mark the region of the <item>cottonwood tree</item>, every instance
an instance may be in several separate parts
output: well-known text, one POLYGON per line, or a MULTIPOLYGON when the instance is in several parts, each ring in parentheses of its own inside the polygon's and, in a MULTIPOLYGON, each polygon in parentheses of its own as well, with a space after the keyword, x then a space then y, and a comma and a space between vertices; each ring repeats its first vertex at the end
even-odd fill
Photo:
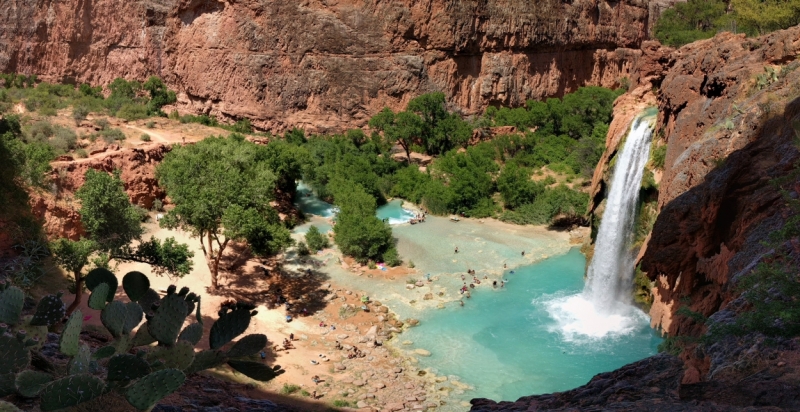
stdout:
POLYGON ((292 242, 289 231, 281 225, 277 212, 269 205, 274 196, 277 179, 271 165, 276 159, 266 148, 244 140, 243 136, 234 133, 228 138, 210 137, 192 145, 176 148, 167 155, 157 170, 157 177, 176 207, 161 220, 162 226, 187 230, 199 237, 203 251, 209 262, 212 280, 211 290, 217 289, 220 258, 231 241, 246 241, 253 252, 258 255, 265 255, 277 252, 292 242))
POLYGON ((84 185, 75 193, 81 204, 80 215, 87 237, 77 240, 61 239, 51 242, 50 246, 57 264, 72 274, 75 279, 75 299, 68 309, 69 314, 80 305, 83 289, 83 270, 90 262, 92 256, 102 255, 100 260, 134 261, 149 264, 155 273, 182 276, 191 271, 193 253, 189 251, 187 245, 176 242, 174 238, 169 238, 163 242, 153 237, 146 241, 142 240, 144 230, 141 224, 142 214, 130 203, 118 170, 112 174, 91 169, 86 172, 84 185))

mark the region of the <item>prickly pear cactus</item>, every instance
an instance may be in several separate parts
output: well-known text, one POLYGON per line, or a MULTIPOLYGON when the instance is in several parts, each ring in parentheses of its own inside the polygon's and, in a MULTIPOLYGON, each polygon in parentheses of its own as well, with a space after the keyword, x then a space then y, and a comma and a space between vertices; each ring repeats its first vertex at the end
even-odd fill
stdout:
POLYGON ((0 323, 4 323, 10 325, 15 325, 19 323, 24 301, 24 294, 22 290, 14 286, 6 286, 0 293, 0 323))
POLYGON ((102 310, 106 307, 107 301, 108 292, 110 288, 108 284, 102 283, 95 287, 92 293, 89 298, 88 302, 88 306, 93 309, 98 310, 102 310))
POLYGON ((27 367, 30 360, 30 355, 28 347, 26 347, 24 342, 16 337, 4 332, 0 337, 0 374, 15 373, 27 367))
POLYGON ((24 412, 18 408, 14 405, 10 403, 3 401, 0 400, 0 412, 24 412))
POLYGON ((193 362, 195 353, 194 352, 194 345, 188 342, 180 341, 173 346, 160 346, 153 349, 146 357, 148 361, 153 362, 160 360, 163 364, 165 368, 170 368, 183 370, 189 367, 193 362))
POLYGON ((152 337, 149 332, 148 327, 149 322, 142 325, 137 331, 131 342, 131 346, 134 347, 144 346, 156 342, 155 338, 152 337))
POLYGON ((144 316, 143 310, 139 304, 134 302, 130 302, 125 304, 125 321, 123 327, 122 333, 126 335, 130 334, 133 329, 140 324, 144 316))
POLYGON ((70 407, 93 399, 103 394, 105 389, 105 385, 104 381, 96 377, 89 375, 77 375, 66 377, 55 381, 46 386, 41 392, 41 403, 40 407, 42 411, 50 411, 70 407))
POLYGON ((36 311, 29 323, 31 326, 50 326, 55 324, 63 319, 65 315, 65 305, 61 298, 62 294, 60 291, 57 295, 48 295, 42 298, 38 303, 36 311))
MULTIPOLYGON (((112 301, 101 311, 101 321, 106 328, 112 335, 114 337, 119 337, 123 332, 125 324, 125 317, 126 311, 125 304, 119 301, 112 301)), ((102 285, 95 290, 101 291, 102 285)), ((101 303, 105 304, 104 299, 101 303)))
POLYGON ((150 287, 150 282, 148 277, 140 272, 136 271, 130 271, 123 278, 122 284, 125 292, 131 301, 135 302, 144 297, 150 287))
POLYGON ((267 339, 266 335, 260 334, 251 334, 244 337, 235 343, 232 348, 228 351, 227 356, 232 358, 250 356, 257 354, 267 345, 267 339))
POLYGON ((145 313, 146 314, 153 314, 154 312, 153 306, 160 303, 161 299, 160 294, 151 288, 137 301, 145 313))
POLYGON ((251 305, 243 303, 237 303, 232 308, 228 307, 224 307, 218 312, 219 316, 218 320, 212 325, 210 332, 209 341, 211 349, 218 349, 226 344, 241 334, 248 328, 251 317, 256 313, 251 311, 254 307, 251 305))
POLYGON ((90 348, 85 344, 81 344, 78 353, 69 361, 68 366, 68 371, 70 375, 75 375, 82 374, 90 372, 91 352, 90 348))
POLYGON ((62 332, 60 339, 60 350, 64 355, 73 356, 77 355, 79 348, 79 336, 81 331, 83 319, 83 315, 80 310, 75 310, 70 317, 62 332))
POLYGON ((268 381, 285 372, 279 365, 272 367, 266 365, 258 362, 235 360, 228 361, 228 365, 237 371, 255 380, 262 381, 268 381))
POLYGON ((92 354, 92 359, 97 360, 104 359, 112 356, 117 352, 114 346, 108 345, 110 346, 105 346, 98 349, 92 354))
POLYGON ((203 326, 198 323, 194 323, 185 327, 178 337, 178 341, 184 341, 189 342, 193 345, 196 345, 201 340, 203 332, 203 326))
POLYGON ((225 354, 217 350, 205 350, 195 354, 194 361, 189 367, 185 369, 185 374, 190 375, 205 370, 217 367, 223 364, 228 360, 225 354))
POLYGON ((43 372, 30 370, 25 370, 16 375, 15 384, 17 390, 23 397, 34 397, 38 395, 45 386, 54 380, 52 375, 43 372))
POLYGON ((184 383, 186 376, 182 371, 174 369, 164 369, 150 374, 140 379, 129 388, 126 393, 126 398, 131 405, 141 410, 148 410, 156 403, 165 396, 175 391, 184 383))
POLYGON ((115 275, 107 269, 101 268, 95 268, 88 273, 85 280, 85 285, 90 291, 95 292, 96 287, 103 283, 107 284, 106 301, 110 302, 114 299, 118 285, 118 281, 115 275))
POLYGON ((182 296, 177 295, 174 292, 164 297, 156 310, 154 315, 148 322, 148 331, 152 337, 156 339, 161 345, 173 345, 177 339, 184 321, 187 315, 187 307, 182 296))
POLYGON ((143 359, 135 355, 127 354, 119 354, 112 357, 111 358, 108 363, 108 381, 129 381, 137 379, 147 375, 152 371, 148 363, 143 359))
POLYGON ((46 341, 48 331, 47 326, 37 326, 31 325, 32 317, 30 315, 22 318, 21 323, 15 326, 15 329, 25 331, 28 338, 34 342, 34 345, 28 349, 35 350, 40 349, 46 341))
POLYGON ((16 393, 16 389, 15 382, 16 374, 12 373, 4 373, 0 375, 0 397, 8 396, 16 393))

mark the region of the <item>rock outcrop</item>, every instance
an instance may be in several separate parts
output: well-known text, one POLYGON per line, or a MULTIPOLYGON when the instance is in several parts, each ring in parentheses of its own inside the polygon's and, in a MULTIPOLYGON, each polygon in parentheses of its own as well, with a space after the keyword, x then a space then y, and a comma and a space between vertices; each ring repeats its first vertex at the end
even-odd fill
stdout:
POLYGON ((366 125, 367 118, 385 106, 401 109, 410 98, 432 90, 443 90, 452 104, 464 114, 480 113, 488 104, 521 105, 528 99, 559 95, 583 85, 614 86, 628 74, 651 25, 650 10, 661 10, 642 0, 593 0, 520 2, 515 0, 398 1, 350 0, 329 1, 311 0, 282 2, 269 0, 222 1, 168 0, 32 2, 8 0, 0 10, 0 71, 38 74, 42 79, 106 84, 116 77, 144 80, 148 75, 159 75, 180 94, 178 108, 184 112, 209 113, 225 119, 250 118, 257 127, 278 131, 294 125, 318 132, 366 125))

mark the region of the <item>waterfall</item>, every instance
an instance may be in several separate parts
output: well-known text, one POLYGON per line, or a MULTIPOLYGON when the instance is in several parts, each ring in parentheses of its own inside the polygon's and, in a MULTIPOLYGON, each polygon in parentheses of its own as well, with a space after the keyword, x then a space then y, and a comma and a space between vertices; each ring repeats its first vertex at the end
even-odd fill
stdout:
POLYGON ((647 323, 647 316, 630 304, 634 257, 630 249, 633 236, 636 208, 645 165, 648 159, 652 132, 651 118, 639 117, 634 121, 623 147, 617 158, 600 227, 595 245, 595 252, 587 273, 587 282, 582 293, 565 297, 557 297, 548 303, 548 311, 557 324, 555 328, 569 341, 585 337, 596 339, 612 335, 624 335, 647 323))
POLYGON ((611 313, 619 302, 626 303, 630 301, 634 257, 630 251, 633 235, 637 203, 645 165, 649 156, 652 127, 649 121, 643 118, 637 118, 634 122, 621 153, 618 155, 609 190, 606 204, 595 245, 595 253, 589 266, 584 294, 598 311, 611 313))

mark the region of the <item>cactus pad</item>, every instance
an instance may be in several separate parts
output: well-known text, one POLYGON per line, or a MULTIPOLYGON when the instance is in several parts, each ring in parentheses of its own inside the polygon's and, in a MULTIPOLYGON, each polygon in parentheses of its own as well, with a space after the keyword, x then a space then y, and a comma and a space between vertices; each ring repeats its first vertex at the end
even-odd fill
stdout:
POLYGON ((87 373, 91 372, 90 371, 91 352, 89 347, 85 344, 81 344, 78 353, 69 361, 68 366, 68 371, 70 375, 77 375, 87 373))
POLYGON ((42 411, 50 411, 70 407, 93 399, 103 394, 105 389, 105 383, 99 378, 89 375, 77 375, 63 378, 53 382, 46 386, 41 392, 41 403, 40 407, 42 411))
POLYGON ((32 340, 35 344, 29 349, 34 350, 39 350, 46 341, 48 332, 47 326, 32 326, 30 323, 33 317, 29 315, 22 318, 22 322, 14 328, 18 330, 23 330, 26 332, 27 338, 32 340))
POLYGON ((220 310, 218 319, 212 326, 210 332, 209 341, 211 349, 219 349, 245 331, 248 327, 250 322, 252 305, 237 304, 230 312, 227 307, 220 310))
POLYGON ((108 345, 110 346, 105 346, 98 349, 92 354, 92 359, 96 360, 103 359, 113 356, 117 352, 114 346, 108 345))
POLYGON ((186 376, 182 371, 174 369, 165 369, 150 374, 140 379, 127 390, 126 395, 128 402, 136 408, 142 410, 147 410, 164 397, 175 391, 184 383, 186 376))
POLYGON ((178 295, 173 293, 163 298, 152 319, 148 320, 148 330, 151 336, 155 338, 160 344, 167 345, 173 345, 178 337, 187 314, 187 308, 183 298, 178 295))
POLYGON ((0 374, 15 373, 27 367, 30 360, 30 354, 28 348, 15 337, 8 334, 2 334, 0 337, 0 374))
POLYGON ((0 292, 0 323, 4 323, 10 325, 15 325, 19 322, 24 302, 24 294, 22 290, 14 286, 11 286, 0 292))
POLYGON ((184 341, 189 342, 193 345, 195 345, 201 340, 203 332, 203 326, 198 323, 194 323, 185 327, 178 337, 178 341, 184 341))
POLYGON ((70 356, 74 356, 78 353, 79 345, 78 347, 80 333, 82 328, 83 316, 80 310, 75 310, 67 322, 62 332, 60 339, 60 351, 64 354, 70 356))
POLYGON ((152 305, 158 303, 162 300, 161 299, 160 294, 151 288, 138 300, 140 306, 146 314, 153 313, 152 305))
POLYGON ((255 380, 266 382, 285 372, 280 366, 270 367, 258 362, 234 360, 228 361, 228 365, 237 371, 255 380))
POLYGON ((150 287, 150 282, 148 277, 140 272, 136 271, 130 271, 123 278, 122 284, 125 292, 131 301, 135 302, 144 297, 150 287))
POLYGON ((156 341, 150 334, 148 328, 148 323, 145 323, 138 329, 131 343, 132 346, 135 347, 148 345, 156 341))
POLYGON ((194 345, 189 342, 184 341, 180 341, 172 347, 160 346, 155 348, 147 355, 146 359, 151 362, 159 360, 162 362, 165 368, 170 368, 183 370, 189 367, 193 362, 195 353, 194 352, 194 345))
POLYGON ((133 329, 140 324, 143 318, 143 312, 141 306, 137 303, 133 302, 125 303, 125 320, 122 333, 128 335, 126 334, 130 334, 133 329))
POLYGON ((233 358, 255 355, 260 352, 267 344, 267 339, 266 335, 260 334, 250 334, 237 341, 229 351, 226 356, 233 358))
POLYGON ((0 412, 24 412, 18 408, 14 405, 10 403, 0 400, 0 412))
POLYGON ((39 302, 35 313, 29 324, 35 326, 51 326, 61 321, 65 315, 65 305, 61 299, 61 293, 54 295, 48 295, 42 298, 39 302))
MULTIPOLYGON (((118 337, 122 334, 125 323, 125 319, 126 309, 125 304, 119 301, 112 301, 101 311, 101 321, 106 328, 114 337, 118 337)), ((102 285, 99 285, 96 290, 102 292, 102 285)), ((105 304, 104 299, 101 303, 105 304)))
POLYGON ((101 283, 95 287, 92 293, 89 298, 88 302, 88 306, 93 309, 98 310, 102 310, 106 307, 109 285, 105 283, 101 283))
POLYGON ((88 273, 85 279, 85 285, 90 291, 95 292, 96 287, 103 283, 107 284, 108 289, 107 292, 106 301, 110 302, 114 299, 118 285, 118 281, 116 276, 108 270, 103 268, 95 268, 88 273))
POLYGON ((42 372, 30 370, 26 370, 21 372, 16 376, 15 383, 18 392, 25 397, 36 397, 42 389, 54 379, 52 375, 42 372))
POLYGON ((188 375, 220 366, 228 359, 221 351, 211 350, 206 350, 195 354, 194 360, 189 368, 185 369, 185 373, 188 375))
POLYGON ((151 372, 150 366, 148 364, 145 360, 135 355, 127 354, 119 354, 112 357, 111 358, 108 363, 108 381, 128 381, 137 379, 147 375, 151 372))
POLYGON ((5 373, 0 375, 0 397, 8 396, 17 393, 16 389, 15 382, 16 375, 13 373, 5 373))

